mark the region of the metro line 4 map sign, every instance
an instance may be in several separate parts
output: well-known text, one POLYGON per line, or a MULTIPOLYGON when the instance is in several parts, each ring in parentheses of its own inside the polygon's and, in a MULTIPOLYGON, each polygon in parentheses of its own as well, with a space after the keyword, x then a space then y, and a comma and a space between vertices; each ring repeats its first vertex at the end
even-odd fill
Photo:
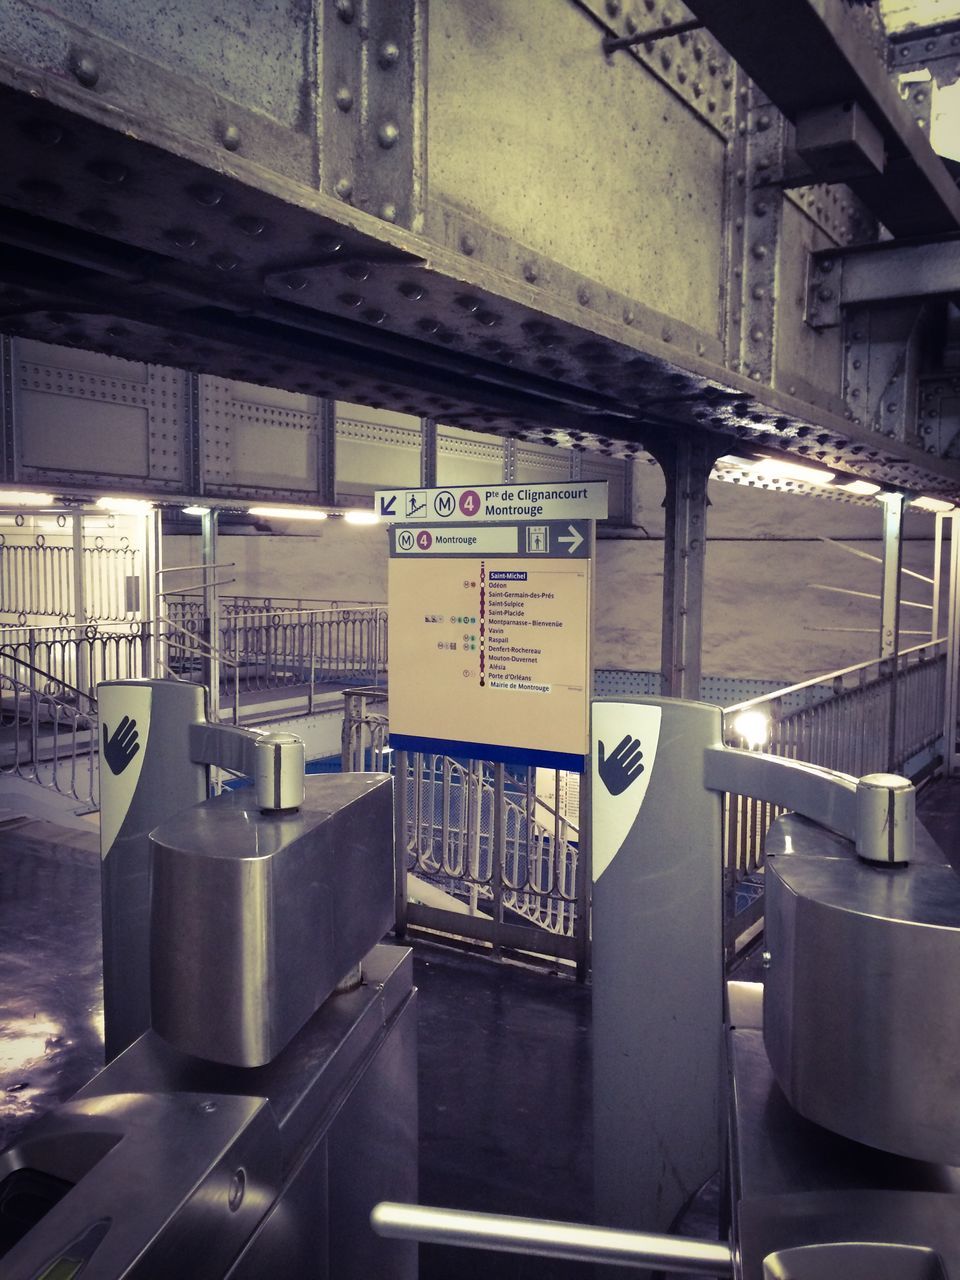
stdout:
MULTIPOLYGON (((583 772, 588 747, 588 712, 590 681, 590 604, 593 537, 592 520, 575 518, 516 521, 506 524, 474 523, 462 514, 448 523, 392 526, 389 584, 390 742, 395 748, 583 772)), ((398 504, 406 505, 403 491, 397 492, 398 504)))

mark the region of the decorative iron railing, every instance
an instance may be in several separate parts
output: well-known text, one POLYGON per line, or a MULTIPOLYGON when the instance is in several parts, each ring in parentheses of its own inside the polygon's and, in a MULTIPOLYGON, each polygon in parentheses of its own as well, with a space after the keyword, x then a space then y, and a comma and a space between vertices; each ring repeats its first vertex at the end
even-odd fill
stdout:
MULTIPOLYGON (((0 533, 0 611, 24 624, 29 617, 49 617, 65 622, 77 614, 77 571, 74 548, 56 537, 47 538, 38 532, 29 542, 26 534, 14 536, 0 533)), ((121 622, 133 613, 127 595, 127 582, 139 579, 141 554, 125 537, 109 542, 99 536, 83 547, 79 573, 83 586, 83 607, 85 615, 96 618, 101 622, 121 622)), ((68 518, 62 516, 63 528, 68 518)))
POLYGON ((24 681, 24 670, 29 669, 36 672, 37 691, 67 703, 71 701, 70 689, 77 690, 88 698, 95 698, 96 685, 103 680, 137 678, 146 670, 147 631, 140 622, 125 624, 93 623, 82 626, 74 626, 0 627, 0 672, 16 680, 24 681))
MULTIPOLYGON (((323 686, 355 681, 373 682, 385 675, 387 658, 387 612, 384 606, 336 603, 317 608, 294 607, 294 602, 252 601, 247 597, 228 597, 220 602, 219 642, 214 648, 223 663, 224 695, 231 700, 236 714, 242 697, 271 690, 300 691, 304 705, 301 710, 312 712, 317 691, 323 686)), ((165 664, 170 673, 185 678, 198 678, 212 646, 205 632, 202 604, 194 597, 166 597, 165 664)))
POLYGON ((58 694, 42 690, 52 682, 43 679, 46 673, 30 670, 21 663, 22 679, 14 678, 6 672, 0 673, 0 774, 11 775, 38 784, 71 798, 92 811, 99 806, 99 759, 96 702, 81 691, 60 685, 58 694), (29 682, 35 676, 40 681, 36 687, 29 682))
POLYGON ((368 687, 345 692, 342 765, 345 770, 384 769, 394 772, 396 788, 397 914, 399 930, 416 925, 485 943, 497 951, 505 947, 575 961, 585 973, 588 942, 586 882, 581 859, 578 827, 545 793, 555 798, 563 789, 556 771, 513 769, 486 761, 465 761, 439 755, 390 751, 386 746, 388 727, 386 692, 368 687), (548 788, 543 785, 546 772, 553 774, 548 788))

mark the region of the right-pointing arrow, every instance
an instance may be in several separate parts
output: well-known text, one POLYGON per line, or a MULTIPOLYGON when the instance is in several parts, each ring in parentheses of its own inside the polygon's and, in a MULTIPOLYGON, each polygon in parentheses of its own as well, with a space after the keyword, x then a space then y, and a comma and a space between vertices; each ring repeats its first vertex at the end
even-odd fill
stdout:
POLYGON ((572 524, 568 526, 571 537, 561 536, 557 538, 558 543, 569 544, 568 548, 568 554, 574 554, 584 540, 583 535, 572 524))

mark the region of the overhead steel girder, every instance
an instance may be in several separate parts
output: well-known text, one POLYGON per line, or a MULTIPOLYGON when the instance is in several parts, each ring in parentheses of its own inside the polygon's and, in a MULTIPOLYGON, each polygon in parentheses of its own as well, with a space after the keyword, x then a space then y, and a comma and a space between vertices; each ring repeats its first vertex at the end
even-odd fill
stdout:
POLYGON ((806 316, 807 322, 817 329, 839 325, 843 308, 936 297, 949 297, 960 293, 960 236, 940 240, 909 244, 887 241, 866 247, 819 252, 810 256, 806 316))
MULTIPOLYGON (((609 288, 583 280, 560 292, 481 260, 464 233, 458 252, 349 205, 302 180, 276 174, 236 151, 216 149, 86 97, 74 84, 0 65, 0 142, 6 159, 0 179, 0 240, 13 248, 0 263, 0 327, 8 332, 332 398, 352 399, 484 430, 524 435, 628 457, 659 429, 669 432, 691 426, 731 435, 745 446, 777 447, 902 488, 955 495, 960 489, 957 467, 857 427, 852 414, 822 409, 721 367, 722 353, 677 322, 666 332, 661 318, 609 288)), ((546 263, 555 283, 565 269, 546 263)), ((510 243, 503 251, 522 256, 524 247, 510 243)))
POLYGON ((806 112, 851 102, 859 104, 881 135, 887 152, 883 172, 844 179, 894 236, 948 234, 960 228, 960 195, 946 168, 901 101, 882 60, 871 46, 866 13, 836 0, 706 0, 686 0, 689 7, 784 114, 794 123, 806 112))

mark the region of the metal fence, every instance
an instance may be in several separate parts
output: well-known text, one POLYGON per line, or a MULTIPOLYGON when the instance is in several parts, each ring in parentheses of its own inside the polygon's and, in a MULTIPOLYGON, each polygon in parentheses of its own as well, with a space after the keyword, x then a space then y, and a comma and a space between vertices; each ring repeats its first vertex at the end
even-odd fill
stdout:
POLYGON ((386 746, 388 722, 385 690, 365 688, 345 692, 342 765, 345 770, 382 769, 394 772, 396 791, 397 927, 401 934, 409 924, 485 943, 497 953, 504 947, 574 961, 582 974, 586 971, 588 944, 587 877, 582 866, 578 824, 555 801, 563 789, 558 771, 515 769, 489 761, 460 760, 440 755, 390 751, 386 746), (546 773, 553 774, 548 787, 543 786, 546 773))
MULTIPOLYGON (((11 536, 0 534, 0 611, 18 615, 18 621, 25 622, 28 616, 52 617, 64 620, 77 615, 77 569, 74 548, 55 537, 51 540, 38 533, 27 542, 27 533, 11 536)), ((83 585, 83 607, 85 614, 105 622, 125 620, 133 611, 127 598, 127 582, 140 579, 140 552, 124 537, 109 543, 97 536, 91 544, 83 547, 80 579, 83 585)))
POLYGON ((79 626, 0 627, 0 674, 69 705, 80 695, 93 700, 97 684, 103 680, 136 678, 145 673, 148 635, 141 623, 115 625, 96 623, 79 626))
MULTIPOLYGON (((301 690, 307 712, 311 712, 318 686, 355 681, 374 682, 385 673, 387 658, 387 611, 382 605, 325 601, 320 607, 303 607, 296 601, 252 600, 248 597, 221 597, 218 654, 223 664, 222 676, 237 715, 241 696, 269 690, 301 690)), ((166 601, 165 665, 170 672, 185 678, 197 678, 210 645, 204 631, 203 603, 188 596, 167 596, 166 601)))
MULTIPOLYGON (((724 737, 728 745, 740 747, 755 745, 735 729, 735 724, 745 712, 757 712, 770 718, 769 740, 762 748, 769 753, 835 769, 858 777, 871 772, 901 772, 926 752, 931 764, 943 729, 943 708, 946 671, 946 640, 940 640, 905 650, 895 657, 865 662, 740 703, 724 709, 724 737), (809 695, 810 705, 794 705, 809 695)), ((781 811, 770 804, 740 795, 727 795, 724 806, 724 862, 728 956, 736 950, 737 939, 757 930, 763 911, 761 870, 767 829, 781 811)))
POLYGON ((0 674, 0 773, 15 776, 38 784, 74 799, 91 810, 99 807, 99 759, 96 705, 78 690, 62 690, 63 697, 44 692, 5 674, 0 674))

